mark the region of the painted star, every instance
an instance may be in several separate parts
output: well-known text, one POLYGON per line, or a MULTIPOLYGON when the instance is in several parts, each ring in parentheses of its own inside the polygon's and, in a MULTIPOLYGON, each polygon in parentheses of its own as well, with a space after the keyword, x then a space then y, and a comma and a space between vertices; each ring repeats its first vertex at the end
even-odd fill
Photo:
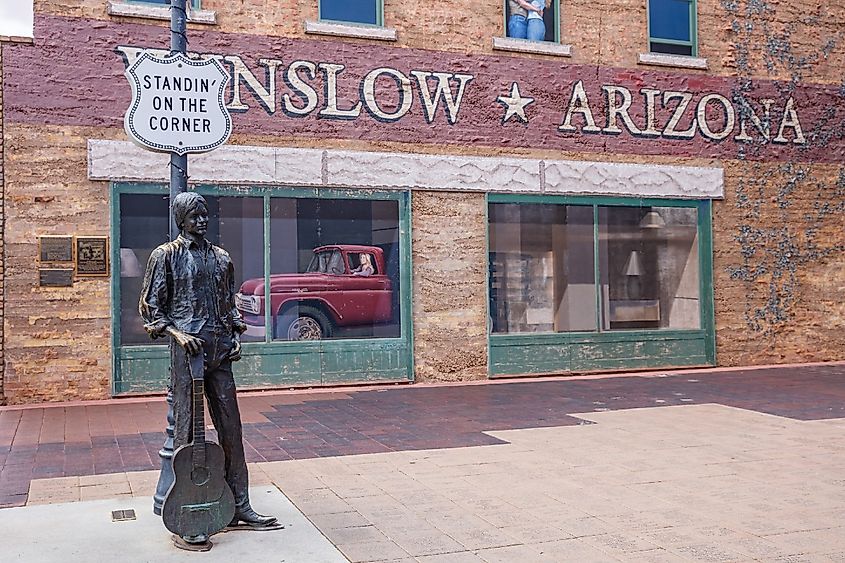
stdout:
POLYGON ((513 82, 511 87, 510 96, 498 96, 497 101, 503 105, 506 111, 502 120, 502 124, 506 123, 514 116, 524 123, 529 123, 525 113, 526 106, 534 102, 533 98, 521 96, 517 82, 513 82))

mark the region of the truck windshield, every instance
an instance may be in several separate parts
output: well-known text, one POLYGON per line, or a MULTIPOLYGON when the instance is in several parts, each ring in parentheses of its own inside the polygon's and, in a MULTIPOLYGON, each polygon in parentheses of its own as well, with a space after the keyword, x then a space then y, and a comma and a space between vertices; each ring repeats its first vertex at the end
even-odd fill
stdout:
POLYGON ((306 270, 306 273, 318 273, 341 274, 345 273, 345 269, 343 261, 342 254, 339 250, 328 250, 314 254, 311 261, 306 270))

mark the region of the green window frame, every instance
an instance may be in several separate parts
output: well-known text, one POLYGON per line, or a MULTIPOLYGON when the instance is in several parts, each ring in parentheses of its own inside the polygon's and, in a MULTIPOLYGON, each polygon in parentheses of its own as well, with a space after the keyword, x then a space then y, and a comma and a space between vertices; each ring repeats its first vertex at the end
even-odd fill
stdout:
POLYGON ((647 0, 647 20, 649 52, 682 56, 698 57, 697 26, 697 0, 647 0), (689 40, 681 40, 676 38, 662 37, 656 35, 657 31, 653 31, 653 18, 657 16, 657 12, 662 6, 662 2, 688 3, 688 9, 687 17, 689 34, 689 40))
MULTIPOLYGON (((264 342, 242 342, 242 360, 233 365, 237 382, 240 388, 311 386, 333 385, 345 383, 402 382, 413 381, 413 361, 411 251, 411 191, 388 191, 345 189, 199 185, 194 190, 204 195, 224 197, 254 197, 263 199, 264 282, 269 288, 271 256, 270 242, 271 220, 271 200, 275 198, 341 199, 397 201, 399 214, 399 298, 400 332, 399 337, 333 339, 313 341, 287 341, 273 340, 270 308, 266 308, 264 342), (360 378, 350 379, 347 374, 361 374, 360 378)), ((123 194, 145 194, 167 196, 168 186, 157 184, 117 182, 111 184, 111 260, 113 395, 162 392, 168 384, 169 354, 167 344, 132 345, 126 346, 121 344, 121 232, 120 201, 123 194)))
POLYGON ((383 0, 370 0, 373 5, 375 22, 365 22, 348 19, 344 19, 328 17, 324 17, 324 8, 329 4, 337 3, 344 4, 347 0, 318 0, 318 17, 320 21, 324 21, 344 24, 377 27, 384 27, 384 11, 383 0))
MULTIPOLYGON (((642 198, 487 194, 487 213, 491 204, 545 204, 593 206, 593 240, 596 329, 588 331, 493 333, 492 308, 487 311, 491 320, 488 332, 490 377, 531 374, 716 365, 712 270, 712 224, 710 200, 677 200, 642 198), (698 329, 602 329, 603 310, 600 265, 599 207, 673 207, 696 208, 697 214, 700 320, 698 329)), ((490 222, 488 217, 488 262, 490 255, 490 222)), ((492 277, 487 284, 489 308, 492 277)))
MULTIPOLYGON (((560 23, 561 19, 560 14, 560 0, 552 0, 551 5, 553 9, 552 24, 554 37, 553 40, 546 40, 543 42, 560 43, 560 23)), ((503 36, 508 38, 508 25, 509 13, 508 0, 503 0, 503 36)), ((547 25, 547 35, 550 30, 547 25)))

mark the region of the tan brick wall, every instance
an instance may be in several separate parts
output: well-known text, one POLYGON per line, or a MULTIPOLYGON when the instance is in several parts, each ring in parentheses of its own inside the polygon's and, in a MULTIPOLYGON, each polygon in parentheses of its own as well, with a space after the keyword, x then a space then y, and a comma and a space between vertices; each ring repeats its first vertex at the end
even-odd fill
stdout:
POLYGON ((486 200, 484 194, 438 193, 419 191, 412 194, 413 300, 414 358, 416 381, 461 381, 486 378, 487 373, 487 296, 486 200))
POLYGON ((841 360, 845 358, 845 248, 845 169, 835 165, 777 164, 737 162, 726 162, 725 200, 714 204, 713 230, 715 303, 718 364, 723 365, 742 365, 841 360))
POLYGON ((5 130, 6 154, 6 210, 10 219, 6 235, 6 284, 8 299, 6 311, 6 395, 11 403, 107 398, 110 393, 111 362, 110 337, 111 333, 110 286, 108 279, 84 279, 67 288, 44 288, 38 286, 38 235, 107 235, 109 231, 109 204, 107 184, 87 181, 87 138, 103 135, 102 131, 33 127, 7 124, 5 130))
POLYGON ((5 278, 5 266, 4 262, 5 250, 4 234, 5 214, 4 151, 5 140, 3 130, 3 52, 2 41, 0 41, 0 405, 6 405, 5 384, 4 330, 5 278))

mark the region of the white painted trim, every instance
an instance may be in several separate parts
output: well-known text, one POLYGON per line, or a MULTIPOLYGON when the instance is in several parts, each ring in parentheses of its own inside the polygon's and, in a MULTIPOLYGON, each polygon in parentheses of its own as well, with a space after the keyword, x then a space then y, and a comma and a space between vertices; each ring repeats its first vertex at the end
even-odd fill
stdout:
MULTIPOLYGON (((114 16, 134 17, 161 20, 171 20, 170 6, 157 5, 140 3, 130 3, 119 0, 108 0, 107 5, 107 14, 114 16)), ((214 25, 216 24, 216 12, 210 10, 194 9, 189 6, 188 13, 188 21, 192 23, 214 25)))
MULTIPOLYGON (((597 195, 662 198, 701 199, 721 199, 725 196, 723 168, 562 160, 545 161, 527 158, 478 157, 389 152, 374 152, 228 145, 214 151, 190 157, 189 182, 196 183, 245 184, 291 186, 467 191, 501 193, 597 195)), ((88 143, 88 176, 91 181, 146 181, 163 182, 169 180, 168 155, 144 150, 130 142, 90 139, 88 143)))
POLYGON ((397 33, 394 28, 390 28, 378 26, 358 25, 323 21, 316 21, 306 20, 305 25, 305 34, 313 34, 378 40, 387 41, 397 41, 397 33))
POLYGON ((644 65, 663 66, 668 67, 708 70, 708 63, 706 58, 693 57, 680 55, 674 55, 658 53, 642 53, 638 55, 638 63, 644 65))
POLYGON ((562 44, 546 41, 532 41, 524 39, 505 37, 493 37, 492 45, 494 50, 547 55, 562 57, 572 57, 572 46, 568 44, 562 44))

